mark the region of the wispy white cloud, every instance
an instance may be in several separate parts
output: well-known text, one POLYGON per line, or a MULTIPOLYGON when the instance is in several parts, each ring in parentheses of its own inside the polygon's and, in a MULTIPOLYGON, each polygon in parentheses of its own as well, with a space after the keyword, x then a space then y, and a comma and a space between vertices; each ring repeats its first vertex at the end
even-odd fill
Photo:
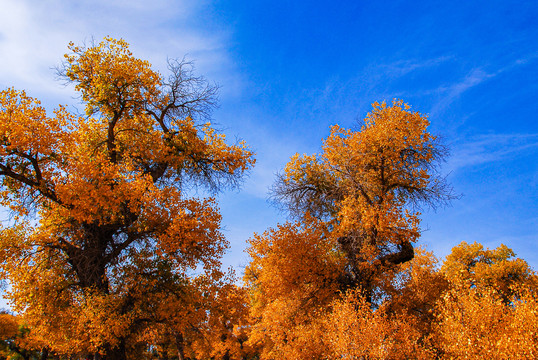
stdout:
POLYGON ((414 71, 422 70, 438 66, 444 63, 453 59, 453 56, 441 56, 439 57, 423 59, 411 59, 399 60, 391 63, 385 64, 376 64, 374 67, 376 71, 382 73, 386 77, 397 78, 408 74, 414 71))
POLYGON ((446 98, 450 101, 455 98, 459 96, 464 92, 473 87, 495 76, 497 74, 489 74, 484 71, 480 69, 474 69, 460 82, 452 85, 443 90, 447 93, 446 98))
MULTIPOLYGON (((306 118, 314 118, 322 116, 326 121, 333 124, 337 122, 345 126, 353 126, 358 116, 362 117, 370 110, 372 101, 389 101, 393 98, 405 98, 410 94, 408 89, 395 90, 390 85, 404 77, 423 71, 430 71, 452 60, 453 56, 442 56, 433 58, 417 59, 403 59, 392 62, 368 64, 355 75, 345 78, 341 76, 334 76, 330 78, 321 86, 310 89, 304 89, 301 95, 296 99, 297 107, 309 104, 308 108, 301 110, 301 115, 306 118)), ((327 122, 322 125, 327 126, 327 122)))
POLYGON ((205 1, 183 0, 155 0, 150 3, 142 0, 123 0, 117 1, 95 0, 81 0, 77 1, 49 0, 36 1, 26 0, 0 0, 0 87, 14 86, 18 88, 26 88, 42 94, 65 96, 66 90, 53 81, 55 72, 50 69, 61 62, 69 41, 81 43, 94 37, 98 41, 107 35, 123 38, 129 42, 136 56, 149 60, 160 70, 165 70, 167 57, 182 57, 186 54, 196 61, 196 67, 214 81, 237 78, 230 74, 234 65, 227 54, 227 45, 229 34, 224 30, 208 32, 203 29, 203 25, 196 22, 200 11, 204 11, 205 1))
POLYGON ((453 147, 453 155, 451 156, 445 169, 449 171, 454 172, 465 167, 474 166, 507 159, 520 155, 525 152, 538 150, 538 134, 488 134, 477 136, 459 144, 456 143, 453 147))
POLYGON ((517 66, 526 65, 538 59, 538 51, 529 54, 516 60, 511 66, 517 66))
POLYGON ((510 71, 522 66, 527 65, 538 59, 538 52, 534 52, 524 57, 519 58, 505 66, 501 67, 494 71, 486 71, 480 67, 475 68, 471 70, 460 80, 447 85, 443 85, 431 90, 425 91, 424 94, 438 95, 439 100, 433 104, 429 113, 432 117, 436 116, 467 91, 477 86, 502 74, 510 71))
POLYGON ((436 116, 464 93, 470 89, 496 76, 500 72, 492 73, 488 73, 479 68, 477 68, 470 71, 464 78, 457 82, 447 85, 443 85, 432 91, 428 91, 431 93, 435 93, 439 96, 439 100, 434 103, 429 113, 432 118, 436 116))

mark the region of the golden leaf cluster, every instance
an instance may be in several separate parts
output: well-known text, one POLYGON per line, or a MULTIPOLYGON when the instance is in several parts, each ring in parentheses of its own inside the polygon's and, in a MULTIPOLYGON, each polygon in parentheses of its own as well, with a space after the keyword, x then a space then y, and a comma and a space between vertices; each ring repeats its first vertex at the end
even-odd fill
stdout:
POLYGON ((242 175, 254 166, 254 154, 243 141, 232 144, 210 124, 211 111, 216 104, 216 87, 194 74, 190 62, 170 61, 168 79, 152 69, 149 62, 135 58, 125 41, 107 37, 100 43, 82 47, 72 43, 58 74, 79 92, 86 114, 76 116, 63 105, 49 115, 39 101, 16 89, 0 90, 0 204, 10 208, 14 220, 0 228, 0 279, 10 281, 6 295, 15 314, 0 313, 0 358, 83 359, 244 359, 529 359, 538 357, 538 276, 504 244, 490 251, 479 244, 460 243, 443 262, 415 244, 420 235, 420 207, 442 205, 455 197, 438 170, 447 151, 428 130, 429 119, 400 100, 375 104, 358 131, 333 126, 319 154, 294 155, 279 176, 272 192, 275 201, 290 212, 290 220, 250 239, 243 287, 232 271, 222 271, 220 260, 228 245, 223 233, 215 192, 238 185, 242 175))
MULTIPOLYGON (((211 125, 208 117, 215 102, 216 88, 194 74, 190 64, 185 62, 170 62, 171 76, 167 79, 152 69, 148 62, 134 57, 125 41, 107 37, 100 43, 86 47, 70 44, 60 76, 74 86, 86 108, 85 116, 73 115, 62 105, 50 116, 37 100, 20 91, 9 89, 0 92, 0 153, 1 203, 12 210, 15 222, 0 231, 0 269, 2 277, 9 280, 11 287, 7 294, 11 307, 24 318, 35 344, 44 342, 51 352, 76 356, 99 354, 109 359, 124 359, 145 332, 183 316, 193 316, 193 326, 212 326, 209 319, 196 317, 216 307, 234 303, 232 279, 220 280, 220 258, 228 245, 220 229, 221 218, 215 199, 191 196, 190 189, 202 186, 214 192, 228 186, 235 186, 243 173, 254 165, 253 154, 243 142, 231 145, 211 125), (190 298, 195 294, 206 297, 211 292, 220 294, 210 303, 190 298), (187 274, 201 270, 209 280, 202 281, 191 279, 187 274), (170 291, 174 294, 174 306, 163 312, 162 301, 169 301, 170 291), (204 304, 203 310, 188 312, 193 302, 204 304), (203 289, 210 282, 213 290, 203 289), (187 297, 179 295, 193 292, 187 297)), ((190 344, 199 341, 185 334, 190 344)))

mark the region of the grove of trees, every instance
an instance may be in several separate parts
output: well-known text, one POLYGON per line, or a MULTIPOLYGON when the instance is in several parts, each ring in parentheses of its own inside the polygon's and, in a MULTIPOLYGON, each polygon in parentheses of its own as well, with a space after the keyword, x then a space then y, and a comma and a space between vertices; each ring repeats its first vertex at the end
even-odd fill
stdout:
POLYGON ((153 70, 148 62, 133 57, 125 41, 106 38, 100 43, 82 47, 72 43, 57 74, 79 92, 85 113, 75 115, 62 105, 49 116, 38 100, 15 88, 0 91, 0 203, 10 209, 12 219, 0 230, 0 276, 11 285, 5 294, 14 313, 0 313, 0 359, 432 359, 529 359, 538 357, 538 277, 527 263, 505 246, 490 250, 477 243, 457 245, 443 262, 415 244, 421 233, 420 209, 447 204, 456 197, 439 170, 448 150, 428 131, 429 119, 400 100, 375 104, 359 129, 351 130, 334 125, 319 154, 293 156, 272 187, 272 200, 289 214, 289 221, 248 240, 250 260, 241 286, 233 271, 222 271, 220 260, 228 244, 220 229, 221 217, 213 194, 237 186, 255 162, 254 154, 243 141, 232 145, 211 124, 211 113, 217 102, 217 87, 195 74, 191 63, 171 60, 168 78, 153 70))

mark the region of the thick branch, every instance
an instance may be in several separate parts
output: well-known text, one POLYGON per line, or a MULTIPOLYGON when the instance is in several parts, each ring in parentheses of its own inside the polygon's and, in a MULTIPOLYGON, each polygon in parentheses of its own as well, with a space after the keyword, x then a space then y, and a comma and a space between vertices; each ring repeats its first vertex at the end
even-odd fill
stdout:
MULTIPOLYGON (((58 198, 55 192, 49 188, 44 184, 43 179, 36 176, 35 180, 18 173, 14 171, 10 167, 0 163, 0 176, 5 176, 9 177, 38 191, 41 195, 54 202, 58 204, 63 205, 63 204, 58 198)), ((39 173, 40 177, 41 175, 40 171, 39 173)))

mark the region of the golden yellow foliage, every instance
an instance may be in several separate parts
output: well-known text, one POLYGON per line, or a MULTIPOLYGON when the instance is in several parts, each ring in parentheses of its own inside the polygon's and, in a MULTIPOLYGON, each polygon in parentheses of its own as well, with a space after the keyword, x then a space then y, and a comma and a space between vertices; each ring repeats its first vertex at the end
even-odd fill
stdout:
POLYGON ((203 268, 209 273, 220 266, 219 258, 228 244, 219 230, 221 217, 214 199, 188 196, 185 188, 204 186, 215 192, 224 186, 234 186, 242 173, 254 164, 253 154, 244 143, 228 146, 223 135, 216 132, 208 122, 211 109, 215 103, 215 89, 202 78, 194 76, 189 63, 170 62, 171 77, 166 79, 152 69, 148 62, 134 58, 125 41, 105 38, 103 42, 88 47, 70 46, 61 75, 79 91, 86 106, 86 117, 76 116, 61 107, 50 117, 39 102, 22 91, 11 89, 0 91, 0 169, 2 205, 9 206, 15 214, 16 224, 0 231, 0 271, 13 285, 8 295, 15 309, 25 318, 35 338, 46 342, 54 352, 69 354, 90 354, 99 352, 109 359, 125 359, 126 341, 149 326, 147 315, 148 299, 160 301, 149 294, 166 292, 169 282, 180 281, 172 287, 181 287, 183 275, 189 269, 203 268))
POLYGON ((324 343, 328 348, 328 359, 434 359, 435 355, 428 343, 424 341, 422 333, 408 317, 392 313, 383 306, 374 311, 358 292, 350 291, 343 298, 336 301, 333 305, 332 310, 328 317, 324 319, 324 343))
POLYGON ((354 131, 333 126, 329 137, 323 141, 323 153, 312 155, 295 155, 287 165, 274 188, 275 198, 283 203, 293 214, 302 217, 308 214, 326 222, 331 234, 347 257, 346 278, 348 287, 361 287, 370 302, 381 276, 393 271, 400 264, 413 259, 413 244, 420 234, 418 211, 410 211, 410 205, 431 204, 447 201, 453 197, 450 189, 436 171, 438 162, 443 158, 445 150, 427 130, 429 123, 426 116, 410 110, 409 106, 401 101, 394 100, 392 105, 374 103, 372 112, 368 114, 360 131, 354 131))
POLYGON ((536 290, 520 289, 520 293, 507 304, 499 294, 491 288, 486 290, 458 286, 445 295, 438 315, 437 336, 439 336, 438 345, 447 358, 470 359, 531 359, 538 357, 538 307, 536 290))
POLYGON ((0 340, 5 340, 9 338, 14 338, 18 332, 19 324, 15 316, 8 313, 0 313, 0 340))
POLYGON ((434 329, 437 345, 447 358, 477 359, 520 359, 535 358, 538 353, 538 337, 536 336, 538 328, 537 277, 524 260, 517 258, 512 250, 503 244, 494 250, 486 249, 480 244, 463 242, 454 248, 443 264, 441 271, 450 282, 452 288, 443 295, 436 314, 437 319, 434 329))
POLYGON ((453 249, 440 269, 434 255, 412 246, 420 234, 418 211, 411 211, 413 205, 443 203, 454 196, 435 170, 446 151, 427 130, 428 122, 425 116, 413 111, 400 100, 390 105, 376 103, 360 131, 353 131, 334 126, 319 155, 294 155, 274 187, 274 197, 298 219, 256 236, 250 242, 249 254, 252 260, 246 270, 245 279, 249 288, 252 322, 248 342, 261 346, 260 359, 419 359, 486 358, 499 359, 536 357, 536 305, 537 277, 526 263, 505 246, 485 251, 481 245, 463 243, 453 249))
POLYGON ((449 287, 449 282, 438 268, 438 261, 433 254, 419 247, 413 260, 401 265, 399 271, 395 277, 391 278, 389 284, 385 284, 383 288, 385 296, 382 307, 390 318, 405 319, 406 324, 412 327, 418 343, 425 348, 432 349, 432 328, 435 324, 438 304, 449 287))
POLYGON ((287 223, 254 238, 250 240, 250 247, 248 251, 252 259, 245 272, 245 280, 250 288, 251 302, 251 313, 254 323, 252 327, 249 340, 251 344, 263 345, 262 357, 271 359, 288 358, 304 359, 319 357, 322 350, 314 340, 316 332, 316 319, 325 313, 325 309, 338 294, 339 285, 338 278, 342 272, 345 258, 334 250, 335 244, 325 237, 326 231, 323 223, 313 218, 308 218, 301 224, 287 223))
POLYGON ((394 101, 391 106, 375 103, 359 132, 333 126, 329 137, 323 141, 322 153, 313 155, 295 155, 287 165, 274 188, 274 196, 298 218, 297 223, 288 223, 251 240, 248 252, 252 260, 245 275, 251 296, 253 322, 249 342, 263 346, 261 357, 265 359, 386 358, 403 358, 417 354, 424 357, 434 357, 428 338, 435 304, 448 284, 442 275, 437 275, 431 257, 423 256, 407 266, 414 256, 413 244, 420 234, 418 212, 409 210, 412 204, 434 204, 449 200, 453 195, 436 171, 437 162, 442 159, 445 150, 427 130, 429 123, 425 115, 413 111, 401 101, 394 101), (432 286, 431 292, 421 286, 420 281, 432 286))
POLYGON ((150 325, 131 342, 137 343, 154 344, 160 353, 176 354, 181 358, 219 358, 227 356, 233 359, 238 358, 251 354, 254 350, 245 344, 246 339, 245 328, 248 324, 248 313, 245 290, 235 285, 236 278, 233 273, 223 274, 217 271, 213 271, 178 281, 167 281, 168 285, 165 291, 150 294, 149 303, 144 309, 146 317, 153 319, 150 325))
POLYGON ((485 288, 489 288, 493 289, 507 301, 513 293, 512 287, 516 285, 526 284, 537 288, 538 284, 536 276, 527 263, 522 259, 515 257, 515 253, 505 245, 501 245, 495 250, 484 249, 482 245, 477 243, 470 244, 463 242, 454 248, 449 256, 448 255, 442 267, 442 271, 451 282, 457 285, 465 285, 469 287, 485 288))

